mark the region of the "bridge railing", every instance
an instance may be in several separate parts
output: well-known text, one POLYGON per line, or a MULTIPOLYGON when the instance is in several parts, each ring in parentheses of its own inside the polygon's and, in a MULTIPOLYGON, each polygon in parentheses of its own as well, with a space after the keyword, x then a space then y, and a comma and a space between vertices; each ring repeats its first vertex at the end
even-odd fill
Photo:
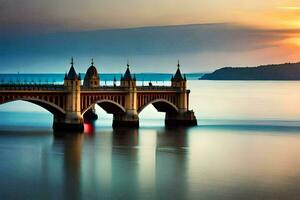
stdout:
MULTIPOLYGON (((167 91, 176 91, 177 89, 170 86, 138 86, 136 87, 138 91, 146 91, 150 90, 151 91, 162 91, 160 90, 167 91)), ((91 88, 82 86, 81 89, 83 91, 117 91, 124 90, 125 88, 121 86, 102 86, 95 88, 91 88)))
POLYGON ((56 91, 60 91, 64 90, 64 86, 63 85, 45 84, 0 84, 0 90, 47 90, 56 91))
MULTIPOLYGON (((65 90, 65 89, 64 85, 46 84, 0 84, 0 90, 42 90, 57 91, 61 91, 65 90)), ((138 86, 136 87, 138 91, 177 91, 177 89, 170 86, 138 86)), ((124 91, 125 88, 121 86, 101 86, 96 88, 92 88, 81 86, 81 90, 84 91, 124 91)))
POLYGON ((137 86, 137 90, 142 91, 152 90, 153 91, 162 91, 160 90, 167 91, 176 91, 177 89, 170 86, 137 86))
POLYGON ((117 86, 102 86, 94 88, 87 87, 81 86, 81 91, 116 91, 123 90, 123 87, 117 86))

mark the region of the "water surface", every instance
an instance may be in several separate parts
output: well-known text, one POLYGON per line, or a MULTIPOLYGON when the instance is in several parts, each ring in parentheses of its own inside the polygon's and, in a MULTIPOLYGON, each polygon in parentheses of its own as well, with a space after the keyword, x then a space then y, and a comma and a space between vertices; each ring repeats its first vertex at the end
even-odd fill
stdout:
POLYGON ((192 81, 188 84, 191 89, 191 106, 198 117, 199 127, 184 129, 164 129, 163 124, 163 114, 157 113, 154 108, 148 107, 140 114, 141 128, 114 130, 110 127, 111 117, 98 108, 100 119, 94 125, 85 123, 85 133, 69 135, 63 138, 54 137, 51 127, 52 115, 34 105, 17 102, 1 105, 0 140, 0 199, 98 199, 102 198, 125 199, 299 199, 300 191, 300 109, 297 105, 299 97, 300 82, 294 82, 192 81))

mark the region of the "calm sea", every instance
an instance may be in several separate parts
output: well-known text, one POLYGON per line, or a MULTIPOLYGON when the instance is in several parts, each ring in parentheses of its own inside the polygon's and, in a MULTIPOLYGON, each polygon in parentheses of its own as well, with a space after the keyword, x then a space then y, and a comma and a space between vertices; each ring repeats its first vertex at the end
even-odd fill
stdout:
POLYGON ((198 118, 199 127, 169 130, 163 127, 163 113, 158 113, 152 105, 142 111, 140 118, 141 129, 137 130, 111 130, 112 117, 97 106, 99 118, 94 125, 85 123, 85 133, 70 135, 64 138, 55 138, 52 133, 52 116, 44 110, 30 103, 16 102, 0 105, 0 199, 150 199, 262 199, 299 199, 300 193, 300 82, 280 81, 188 81, 191 92, 190 105, 198 118))

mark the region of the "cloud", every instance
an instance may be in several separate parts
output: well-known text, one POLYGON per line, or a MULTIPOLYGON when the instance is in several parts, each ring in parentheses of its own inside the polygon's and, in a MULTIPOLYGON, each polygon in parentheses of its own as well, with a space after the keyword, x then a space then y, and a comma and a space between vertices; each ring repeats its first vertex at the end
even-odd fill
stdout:
MULTIPOLYGON (((268 58, 270 64, 275 60, 271 58, 274 53, 272 49, 280 49, 281 42, 287 38, 299 35, 299 30, 265 30, 233 24, 225 23, 219 23, 215 24, 204 24, 173 26, 145 27, 141 28, 100 30, 79 32, 69 32, 21 36, 13 36, 4 38, 0 38, 0 69, 6 70, 5 66, 22 66, 20 65, 36 66, 32 63, 42 62, 45 67, 49 66, 53 67, 53 70, 58 69, 58 65, 62 64, 67 61, 72 55, 78 60, 82 59, 87 60, 92 57, 98 58, 97 60, 105 61, 111 66, 117 66, 128 58, 139 60, 139 65, 145 67, 153 63, 159 70, 162 66, 180 58, 187 58, 191 70, 196 71, 195 67, 200 63, 208 63, 213 66, 220 65, 227 65, 242 64, 246 65, 255 63, 259 64, 263 59, 268 58)), ((280 58, 285 58, 282 54, 280 58)), ((275 55, 279 58, 278 54, 275 55)))
POLYGON ((116 29, 76 32, 72 32, 49 34, 45 34, 6 39, 2 43, 2 54, 46 55, 68 55, 73 54, 84 55, 95 54, 124 56, 133 55, 159 55, 179 53, 205 52, 234 51, 246 51, 270 47, 274 45, 274 41, 278 41, 284 39, 283 31, 273 31, 256 29, 233 24, 221 23, 223 24, 212 24, 192 25, 174 26, 152 27, 125 29, 116 29))

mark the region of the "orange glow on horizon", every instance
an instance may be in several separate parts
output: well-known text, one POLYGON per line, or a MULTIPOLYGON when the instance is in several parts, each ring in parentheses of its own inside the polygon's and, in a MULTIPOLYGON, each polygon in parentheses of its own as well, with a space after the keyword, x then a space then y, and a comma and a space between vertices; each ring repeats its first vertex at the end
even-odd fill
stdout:
POLYGON ((281 6, 283 7, 278 7, 279 9, 288 10, 300 10, 300 6, 281 6))
POLYGON ((284 42, 289 45, 296 46, 300 47, 300 37, 290 37, 292 38, 285 39, 284 42))
POLYGON ((291 36, 286 36, 286 38, 280 41, 273 43, 273 44, 276 48, 278 50, 278 54, 274 54, 273 57, 276 58, 277 56, 286 58, 286 61, 289 62, 299 62, 300 54, 300 34, 299 36, 295 35, 289 35, 291 36))

